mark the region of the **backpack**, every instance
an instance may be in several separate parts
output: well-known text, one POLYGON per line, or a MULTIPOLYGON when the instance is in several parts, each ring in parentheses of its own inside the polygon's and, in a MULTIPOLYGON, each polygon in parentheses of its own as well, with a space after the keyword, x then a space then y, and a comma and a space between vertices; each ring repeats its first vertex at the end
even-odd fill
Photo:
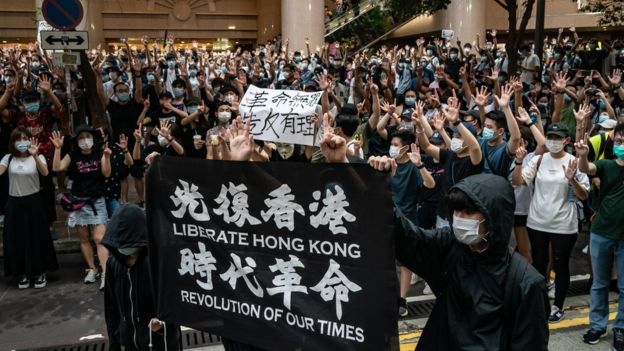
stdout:
POLYGON ((88 205, 92 208, 93 214, 97 216, 97 210, 95 209, 94 200, 93 198, 84 199, 80 199, 76 197, 70 193, 65 193, 60 201, 61 206, 65 211, 70 212, 78 211, 85 206, 88 205))

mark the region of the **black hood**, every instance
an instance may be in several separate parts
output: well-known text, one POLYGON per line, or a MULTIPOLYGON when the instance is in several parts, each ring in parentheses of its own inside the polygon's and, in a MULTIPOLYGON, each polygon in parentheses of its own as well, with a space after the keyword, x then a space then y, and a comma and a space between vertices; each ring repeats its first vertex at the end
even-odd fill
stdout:
POLYGON ((117 254, 119 248, 142 248, 147 247, 147 229, 146 218, 144 210, 135 204, 125 204, 118 208, 107 225, 106 231, 102 243, 112 254, 117 254))
POLYGON ((452 188, 460 190, 469 196, 486 218, 489 232, 488 237, 489 247, 482 255, 493 259, 507 257, 509 253, 508 246, 513 227, 515 207, 515 197, 513 189, 508 180, 496 175, 488 174, 480 174, 465 178, 452 188))

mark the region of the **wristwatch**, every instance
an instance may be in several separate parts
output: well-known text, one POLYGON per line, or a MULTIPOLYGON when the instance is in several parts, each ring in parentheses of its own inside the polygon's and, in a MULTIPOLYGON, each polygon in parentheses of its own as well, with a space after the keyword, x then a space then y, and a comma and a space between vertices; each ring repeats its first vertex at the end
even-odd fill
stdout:
POLYGON ((421 165, 416 165, 417 169, 421 169, 425 167, 424 163, 419 164, 421 165))

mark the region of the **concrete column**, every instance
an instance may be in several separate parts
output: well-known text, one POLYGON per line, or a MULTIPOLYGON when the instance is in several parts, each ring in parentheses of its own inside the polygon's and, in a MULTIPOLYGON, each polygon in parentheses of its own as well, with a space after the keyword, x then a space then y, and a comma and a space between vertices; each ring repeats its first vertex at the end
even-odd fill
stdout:
POLYGON ((102 13, 104 5, 104 0, 80 0, 84 10, 84 17, 82 22, 78 26, 76 30, 88 31, 89 37, 89 49, 96 48, 97 44, 102 44, 102 47, 106 47, 106 43, 104 35, 103 20, 102 13))
POLYGON ((450 29, 454 30, 456 38, 458 38, 464 43, 472 43, 478 32, 481 37, 481 45, 483 45, 485 36, 486 26, 486 4, 489 3, 493 6, 498 6, 490 2, 483 0, 453 0, 443 14, 444 18, 443 22, 445 26, 441 29, 450 29))
POLYGON ((310 38, 310 48, 313 53, 317 46, 321 46, 324 42, 325 27, 324 24, 324 0, 282 0, 281 8, 282 18, 282 40, 289 39, 289 50, 305 52, 305 38, 310 38))
POLYGON ((277 35, 281 32, 281 5, 279 1, 271 0, 257 0, 257 10, 258 16, 257 20, 258 32, 258 38, 257 40, 259 44, 263 44, 277 35))

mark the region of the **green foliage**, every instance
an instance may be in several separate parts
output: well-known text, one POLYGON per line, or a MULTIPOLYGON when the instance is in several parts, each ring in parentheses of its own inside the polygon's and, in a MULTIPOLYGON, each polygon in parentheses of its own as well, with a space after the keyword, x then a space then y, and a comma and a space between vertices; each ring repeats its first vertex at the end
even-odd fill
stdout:
POLYGON ((582 12, 597 13, 601 13, 601 16, 599 20, 599 25, 604 26, 624 26, 624 1, 618 0, 590 0, 579 10, 582 12))

